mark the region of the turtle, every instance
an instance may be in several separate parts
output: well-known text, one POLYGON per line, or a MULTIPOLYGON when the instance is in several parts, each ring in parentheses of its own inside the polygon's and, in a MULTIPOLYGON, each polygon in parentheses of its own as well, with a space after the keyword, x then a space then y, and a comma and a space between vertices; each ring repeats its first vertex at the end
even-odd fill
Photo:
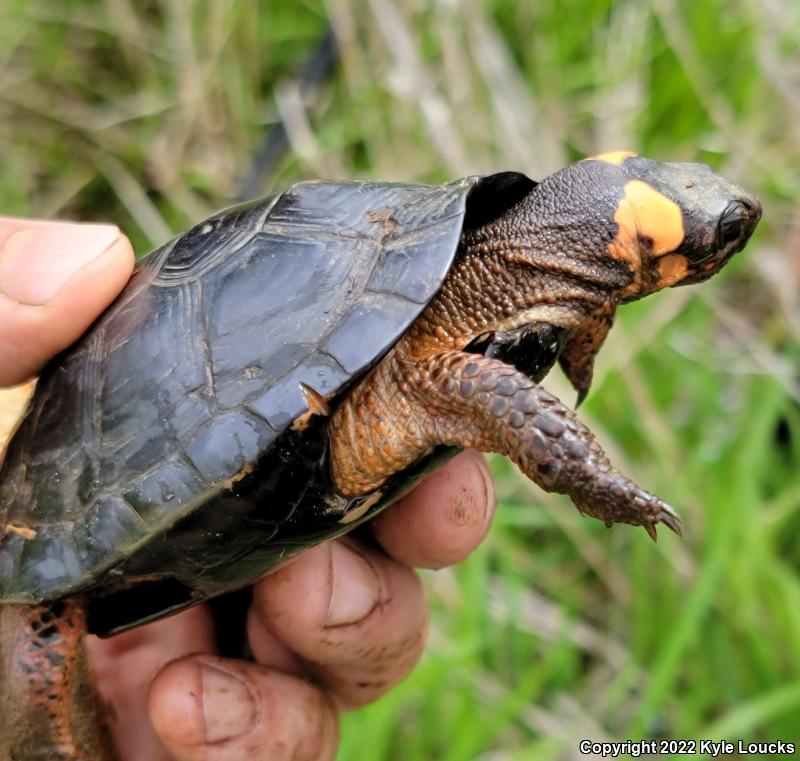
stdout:
POLYGON ((518 172, 473 176, 436 186, 359 181, 309 181, 215 214, 140 260, 123 293, 80 340, 45 369, 0 467, 0 691, 14 718, 4 738, 13 758, 110 758, 93 705, 79 640, 85 630, 107 636, 248 584, 303 550, 369 520, 450 453, 464 446, 506 454, 542 489, 567 494, 581 512, 606 522, 642 525, 654 539, 658 523, 681 533, 675 510, 615 469, 589 429, 539 382, 558 363, 582 400, 591 386, 593 362, 612 324, 617 307, 663 288, 705 281, 746 245, 762 214, 758 200, 701 164, 659 162, 621 151, 581 160, 538 182, 518 172))

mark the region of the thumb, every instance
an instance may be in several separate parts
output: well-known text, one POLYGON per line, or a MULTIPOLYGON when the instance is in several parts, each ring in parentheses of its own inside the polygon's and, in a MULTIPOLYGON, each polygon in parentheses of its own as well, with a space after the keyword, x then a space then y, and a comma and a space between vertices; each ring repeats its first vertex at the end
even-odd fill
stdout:
POLYGON ((0 386, 19 383, 33 375, 53 356, 73 343, 111 302, 129 279, 133 265, 133 252, 129 241, 116 226, 16 219, 0 217, 0 386))

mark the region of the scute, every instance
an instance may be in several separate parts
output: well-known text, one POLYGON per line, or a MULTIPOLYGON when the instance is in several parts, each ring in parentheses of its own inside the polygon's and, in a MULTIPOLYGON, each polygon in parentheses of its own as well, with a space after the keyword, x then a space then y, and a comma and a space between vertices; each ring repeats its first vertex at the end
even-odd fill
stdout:
MULTIPOLYGON (((100 574, 146 547, 151 538, 162 537, 266 453, 284 430, 306 409, 301 383, 330 400, 375 364, 398 339, 439 288, 455 256, 469 193, 477 186, 485 196, 493 180, 472 177, 438 187, 352 182, 313 182, 296 184, 284 193, 220 212, 141 260, 128 287, 90 332, 44 372, 34 397, 0 468, 0 537, 6 523, 35 530, 33 540, 9 532, 0 542, 0 601, 27 602, 52 599, 90 587, 100 574)), ((287 517, 275 515, 275 526, 287 517)))

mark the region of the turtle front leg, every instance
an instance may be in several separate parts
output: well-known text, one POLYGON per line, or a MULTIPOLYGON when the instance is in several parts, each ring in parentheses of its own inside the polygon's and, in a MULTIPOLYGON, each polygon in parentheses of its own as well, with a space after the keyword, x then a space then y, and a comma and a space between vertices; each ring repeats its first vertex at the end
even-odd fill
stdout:
POLYGON ((498 360, 460 352, 446 352, 414 364, 390 357, 339 407, 331 423, 331 452, 334 478, 342 493, 354 495, 378 488, 385 478, 415 461, 434 445, 450 445, 500 453, 510 457, 524 473, 546 491, 568 494, 581 512, 599 518, 609 525, 616 522, 643 526, 654 539, 656 524, 661 522, 680 534, 679 520, 673 508, 614 469, 592 433, 560 401, 516 369, 498 360))
POLYGON ((3 714, 0 723, 0 761, 111 761, 115 758, 108 732, 101 717, 89 675, 83 640, 86 629, 85 613, 81 602, 69 601, 49 606, 0 605, 0 704, 3 714))
POLYGON ((610 303, 606 303, 590 314, 582 324, 574 330, 559 357, 559 364, 578 394, 575 406, 579 406, 585 398, 591 386, 595 357, 604 342, 613 323, 615 307, 610 303))

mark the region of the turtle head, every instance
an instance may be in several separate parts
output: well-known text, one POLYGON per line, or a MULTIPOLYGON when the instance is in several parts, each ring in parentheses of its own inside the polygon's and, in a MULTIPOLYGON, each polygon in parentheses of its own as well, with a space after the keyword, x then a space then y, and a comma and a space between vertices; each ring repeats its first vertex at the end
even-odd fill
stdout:
POLYGON ((672 163, 649 160, 630 153, 618 152, 590 158, 576 165, 594 176, 594 181, 605 199, 613 198, 613 237, 606 247, 606 254, 627 266, 632 279, 616 292, 619 301, 633 300, 666 287, 690 284, 704 281, 720 270, 734 254, 744 248, 761 216, 761 205, 756 198, 718 175, 705 165, 697 163, 672 163))

